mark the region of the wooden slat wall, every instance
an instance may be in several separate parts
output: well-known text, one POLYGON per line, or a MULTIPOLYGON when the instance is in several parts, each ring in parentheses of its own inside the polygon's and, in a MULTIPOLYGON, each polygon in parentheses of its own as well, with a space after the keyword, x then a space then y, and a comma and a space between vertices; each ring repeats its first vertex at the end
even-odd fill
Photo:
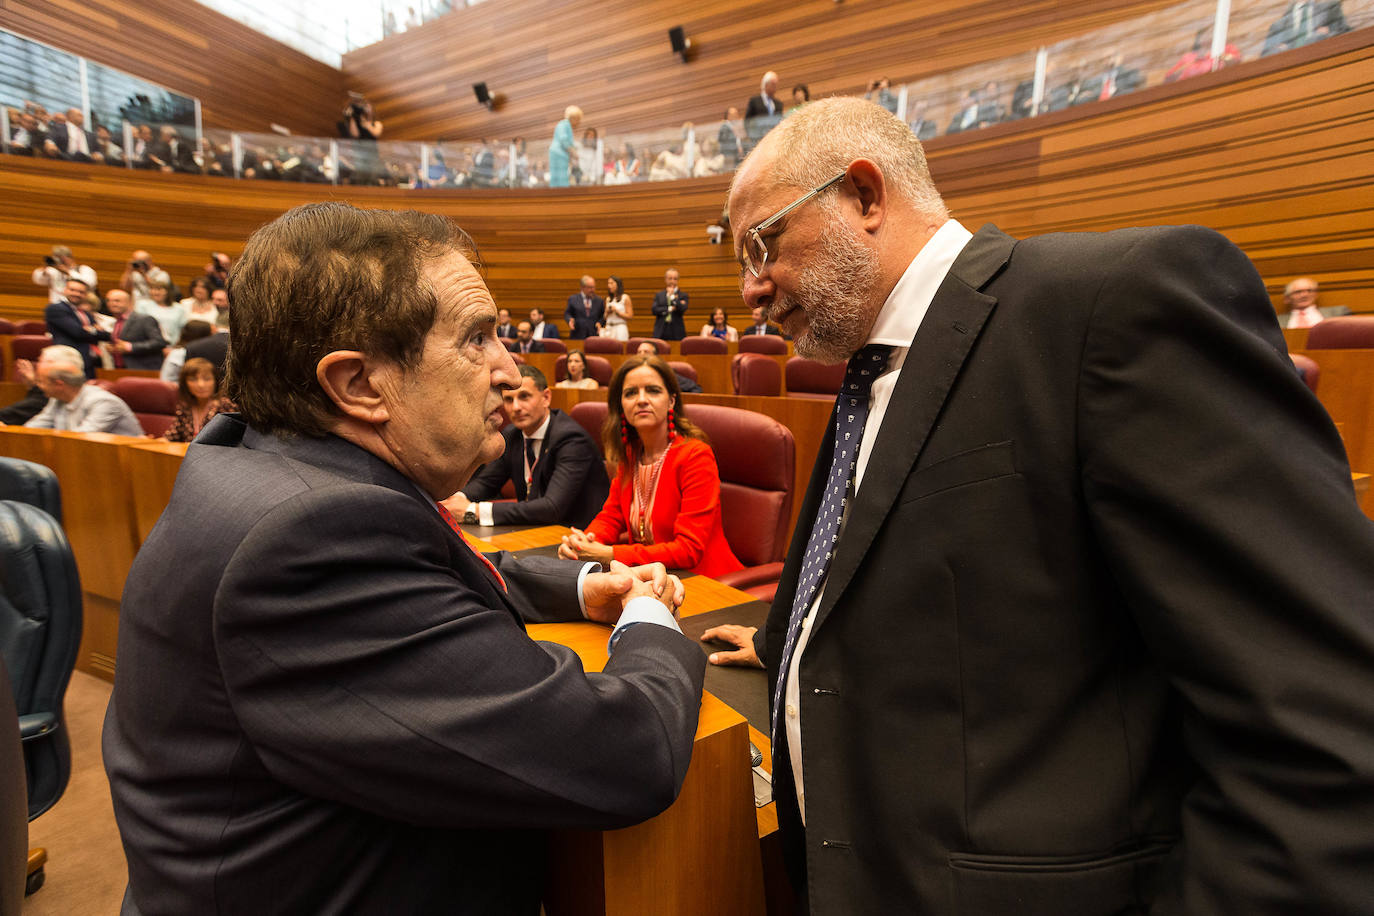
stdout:
POLYGON ((869 78, 886 74, 895 84, 1035 50, 1036 46, 1174 5, 1173 0, 1127 0, 1109 5, 1085 0, 1022 0, 1018 2, 947 0, 870 0, 846 3, 812 0, 787 5, 753 0, 707 0, 689 5, 663 0, 581 0, 550 5, 508 0, 469 7, 345 56, 344 69, 352 86, 370 95, 393 138, 548 137, 567 104, 582 106, 589 125, 616 132, 662 128, 679 121, 717 121, 729 105, 743 106, 768 68, 780 73, 780 96, 787 99, 794 83, 808 83, 814 96, 862 92, 869 78), (666 30, 681 24, 693 45, 688 66, 671 52, 666 30), (494 113, 477 104, 469 87, 480 80, 506 98, 494 113))
POLYGON ((83 0, 79 4, 62 0, 3 0, 0 4, 0 27, 200 99, 204 127, 263 132, 274 122, 301 134, 333 136, 345 92, 342 71, 313 59, 230 18, 190 0, 83 0))
MULTIPOLYGON (((1246 63, 1232 70, 985 132, 930 142, 931 168, 956 215, 972 228, 992 220, 1014 235, 1196 221, 1226 233, 1254 258, 1278 306, 1283 284, 1297 274, 1314 274, 1322 284, 1324 302, 1374 312, 1374 195, 1374 132, 1374 30, 1361 30, 1281 58, 1246 63)), ((0 157, 0 198, 8 203, 0 219, 0 316, 37 316, 44 302, 28 276, 53 242, 67 242, 100 272, 103 286, 116 281, 130 250, 144 245, 182 284, 201 269, 211 249, 238 251, 250 230, 295 204, 336 195, 366 206, 415 206, 451 215, 475 236, 489 265, 489 282, 498 301, 518 312, 538 303, 556 316, 582 273, 622 275, 642 317, 667 265, 677 266, 693 299, 692 323, 719 303, 743 319, 729 245, 707 245, 705 226, 719 214, 729 179, 722 177, 621 187, 526 191, 428 191, 307 186, 135 173, 82 165, 0 157)), ((636 318, 635 332, 647 330, 648 319, 636 318)))

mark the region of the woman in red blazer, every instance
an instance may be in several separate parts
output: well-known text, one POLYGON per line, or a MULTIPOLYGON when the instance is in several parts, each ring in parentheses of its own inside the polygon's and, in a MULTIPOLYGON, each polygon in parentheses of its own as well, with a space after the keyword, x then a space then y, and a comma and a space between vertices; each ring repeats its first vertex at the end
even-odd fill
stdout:
POLYGON ((719 474, 714 455, 700 430, 686 418, 674 372, 659 356, 648 356, 626 359, 611 380, 603 442, 608 459, 617 469, 605 507, 583 532, 575 528, 564 538, 559 555, 572 559, 615 560, 631 565, 659 562, 670 568, 712 576, 743 568, 725 539, 722 524, 719 474))

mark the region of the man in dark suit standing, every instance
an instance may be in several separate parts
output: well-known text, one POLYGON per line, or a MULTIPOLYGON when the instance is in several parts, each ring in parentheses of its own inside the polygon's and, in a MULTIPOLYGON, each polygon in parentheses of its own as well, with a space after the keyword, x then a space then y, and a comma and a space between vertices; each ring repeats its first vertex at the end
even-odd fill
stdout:
POLYGON ((651 308, 652 313, 656 316, 653 332, 654 337, 667 341, 681 340, 686 336, 685 325, 683 319, 688 307, 688 294, 679 288, 679 273, 676 268, 670 268, 665 273, 664 282, 665 288, 656 293, 651 308))
POLYGON ((596 294, 594 278, 585 274, 580 281, 580 292, 569 297, 565 310, 564 317, 569 326, 570 339, 582 339, 598 336, 605 317, 605 300, 596 294))
POLYGON ((520 387, 503 391, 502 397, 510 424, 505 431, 505 449, 503 457, 487 463, 466 486, 443 504, 466 523, 489 525, 559 525, 585 527, 602 508, 609 492, 609 482, 599 446, 575 420, 561 411, 550 408, 551 395, 545 375, 535 366, 519 365, 520 387), (517 500, 496 502, 506 481, 512 482, 517 500))
POLYGON ((83 356, 87 378, 94 378, 96 361, 95 343, 110 340, 110 333, 100 328, 85 307, 85 297, 89 290, 88 283, 72 274, 67 279, 64 289, 65 299, 46 306, 44 312, 45 323, 53 344, 71 346, 83 356))
POLYGON ((737 172, 728 205, 747 304, 767 307, 805 357, 849 364, 762 640, 773 694, 774 790, 788 865, 814 914, 896 912, 1098 916, 1124 913, 1362 913, 1374 897, 1374 738, 1374 526, 1357 508, 1339 435, 1288 359, 1263 282, 1243 254, 1218 234, 1196 226, 1012 239, 989 225, 974 234, 949 217, 907 125, 860 99, 820 101, 784 120, 737 172))
POLYGON ((698 717, 704 663, 700 651, 679 632, 669 607, 683 598, 681 584, 657 566, 631 569, 477 553, 438 501, 459 490, 479 465, 501 456, 500 392, 518 382, 515 364, 494 334, 496 308, 474 266, 470 239, 441 216, 325 204, 296 208, 254 233, 229 280, 236 327, 229 367, 230 390, 242 413, 217 415, 189 448, 166 509, 130 569, 120 608, 119 666, 104 733, 104 758, 129 869, 124 914, 236 912, 538 914, 549 829, 621 827, 650 817, 671 803, 686 773, 698 717), (617 623, 603 673, 587 673, 572 650, 528 638, 524 621, 587 619, 617 623), (368 349, 331 349, 332 340, 359 341, 368 349), (381 272, 366 283, 350 271, 381 272))
POLYGON ((538 339, 534 337, 530 322, 522 320, 517 327, 516 340, 516 352, 524 354, 545 352, 544 344, 538 339))
POLYGON ((157 370, 161 368, 167 344, 156 320, 152 316, 132 311, 132 299, 126 291, 115 288, 106 294, 106 308, 116 320, 110 336, 110 348, 116 369, 157 370))
POLYGON ((775 72, 769 71, 762 76, 760 94, 751 97, 747 102, 744 119, 745 130, 748 146, 752 149, 781 119, 783 115, 782 105, 775 96, 779 78, 775 72))

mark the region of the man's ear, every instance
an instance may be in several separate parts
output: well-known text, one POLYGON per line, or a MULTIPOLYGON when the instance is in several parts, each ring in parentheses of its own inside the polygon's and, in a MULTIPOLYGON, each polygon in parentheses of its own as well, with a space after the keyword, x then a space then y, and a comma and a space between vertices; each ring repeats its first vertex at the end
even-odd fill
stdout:
POLYGON ((870 160, 861 158, 853 161, 846 171, 846 181, 853 189, 858 201, 862 228, 868 232, 874 232, 881 226, 885 218, 887 203, 887 194, 885 180, 880 168, 870 160))
POLYGON ((378 368, 367 356, 359 351, 343 350, 329 352, 318 361, 316 369, 317 380, 323 390, 345 416, 373 426, 389 421, 389 412, 380 393, 375 386, 373 377, 378 368))

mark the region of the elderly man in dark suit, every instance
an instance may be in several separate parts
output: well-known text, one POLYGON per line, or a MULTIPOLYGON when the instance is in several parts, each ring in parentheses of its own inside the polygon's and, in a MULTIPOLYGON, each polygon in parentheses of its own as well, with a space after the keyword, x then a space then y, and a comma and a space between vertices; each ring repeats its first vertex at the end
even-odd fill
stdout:
POLYGON ((679 287, 679 271, 675 268, 669 268, 664 275, 664 288, 656 293, 651 306, 651 311, 655 317, 653 337, 667 341, 682 340, 686 335, 684 316, 688 308, 689 295, 679 287))
POLYGON ((580 291, 568 298, 564 316, 569 326, 569 339, 581 339, 597 336, 605 319, 605 300, 595 292, 595 279, 588 275, 583 275, 580 280, 580 291))
POLYGON ((466 523, 489 525, 558 525, 584 527, 601 511, 609 491, 609 482, 599 446, 570 415, 550 407, 551 395, 545 375, 535 366, 519 365, 520 387, 503 391, 503 401, 510 424, 505 431, 504 456, 486 464, 462 489, 443 504, 466 523), (507 481, 513 484, 516 501, 497 501, 507 481))
POLYGON ((222 414, 207 425, 185 456, 170 502, 129 572, 121 604, 119 664, 104 734, 104 757, 130 874, 123 913, 539 913, 548 827, 621 827, 650 817, 671 803, 685 775, 697 721, 704 663, 700 651, 679 632, 669 606, 682 599, 681 584, 658 567, 609 568, 476 552, 440 503, 501 452, 500 391, 517 383, 516 366, 494 334, 496 308, 476 268, 470 240, 442 217, 327 204, 296 208, 254 233, 228 281, 236 320, 229 364, 230 391, 242 414, 222 414), (586 673, 574 652, 527 637, 525 620, 619 620, 603 672, 586 673), (335 348, 337 340, 362 342, 365 349, 335 348))
POLYGON ((1290 364, 1263 283, 1245 256, 1216 232, 1193 226, 1014 239, 987 225, 973 234, 948 216, 911 130, 883 110, 857 99, 819 101, 786 119, 737 172, 728 204, 747 304, 765 306, 806 357, 849 364, 762 640, 773 690, 773 780, 787 861, 814 914, 897 912, 1099 916, 1128 912, 1285 914, 1366 912, 1374 895, 1374 614, 1374 527, 1356 506, 1340 436, 1290 364))
POLYGON ((129 293, 121 289, 113 289, 106 294, 106 308, 117 319, 111 332, 110 347, 116 369, 157 370, 161 368, 168 345, 156 320, 152 316, 132 311, 132 301, 129 293))
POLYGON ((80 108, 72 108, 67 110, 64 117, 53 116, 45 145, 45 151, 52 157, 78 161, 91 161, 96 147, 96 139, 94 134, 84 128, 84 115, 80 108))

